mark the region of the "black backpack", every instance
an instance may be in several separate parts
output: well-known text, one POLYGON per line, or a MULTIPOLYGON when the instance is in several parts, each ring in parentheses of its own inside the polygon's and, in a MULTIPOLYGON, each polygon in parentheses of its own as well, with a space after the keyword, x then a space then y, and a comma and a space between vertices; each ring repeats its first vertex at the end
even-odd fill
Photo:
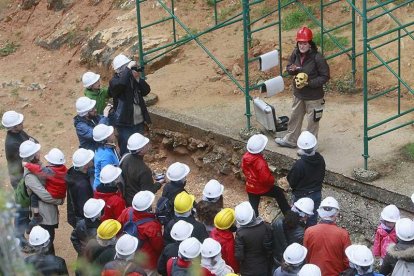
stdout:
POLYGON ((170 220, 174 217, 174 211, 173 206, 170 201, 169 198, 163 196, 158 199, 156 207, 156 211, 155 214, 157 218, 162 225, 167 225, 170 220))
POLYGON ((138 233, 138 226, 139 226, 147 222, 153 221, 155 219, 150 217, 137 220, 135 223, 133 220, 133 209, 131 208, 129 212, 129 218, 128 222, 125 223, 123 227, 123 232, 135 237, 138 238, 139 240, 139 247, 141 247, 143 242, 141 239, 139 239, 138 233))

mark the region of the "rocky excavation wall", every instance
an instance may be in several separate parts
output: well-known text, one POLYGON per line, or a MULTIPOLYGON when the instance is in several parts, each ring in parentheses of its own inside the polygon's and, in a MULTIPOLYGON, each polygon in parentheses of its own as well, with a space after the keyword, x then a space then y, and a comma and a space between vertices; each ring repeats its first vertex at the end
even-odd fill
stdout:
MULTIPOLYGON (((222 174, 234 177, 240 181, 240 185, 243 185, 243 176, 240 169, 241 158, 245 150, 246 143, 237 137, 233 137, 231 133, 225 133, 204 122, 196 122, 193 118, 189 118, 163 110, 150 108, 153 122, 155 127, 151 132, 151 140, 155 143, 161 143, 163 147, 171 151, 175 154, 190 156, 196 166, 203 168, 206 177, 213 177, 218 174, 222 174), (205 123, 205 127, 198 127, 205 123)), ((346 227, 351 234, 354 242, 371 243, 379 220, 381 209, 389 204, 396 204, 402 211, 403 216, 413 217, 413 204, 409 198, 365 183, 360 182, 331 171, 327 171, 323 193, 323 197, 333 196, 339 201, 341 208, 341 214, 340 225, 346 227)), ((295 160, 289 157, 266 150, 265 155, 270 165, 276 167, 275 175, 282 176, 286 174, 295 160)), ((266 201, 264 218, 271 220, 280 213, 275 201, 266 201)))

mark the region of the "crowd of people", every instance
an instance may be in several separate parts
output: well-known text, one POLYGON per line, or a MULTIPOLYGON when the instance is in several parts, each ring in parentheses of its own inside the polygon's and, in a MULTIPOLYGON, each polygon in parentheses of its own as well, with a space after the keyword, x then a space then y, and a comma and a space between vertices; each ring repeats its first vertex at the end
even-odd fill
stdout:
POLYGON ((294 140, 300 151, 300 157, 294 164, 286 177, 276 181, 263 154, 269 139, 265 135, 255 134, 248 140, 241 164, 248 199, 231 209, 223 196, 225 186, 213 178, 205 184, 202 195, 198 200, 186 190, 190 166, 179 162, 171 163, 164 175, 154 174, 143 158, 150 148, 150 141, 145 135, 145 126, 150 120, 143 97, 150 92, 150 87, 140 75, 141 67, 122 54, 114 58, 113 65, 115 73, 107 88, 101 88, 99 74, 87 71, 82 79, 85 90, 84 96, 77 99, 74 123, 80 146, 72 155, 72 166, 67 169, 65 154, 57 148, 50 149, 45 156, 46 166, 41 161, 41 146, 38 141, 26 133, 23 126, 24 116, 16 111, 8 111, 3 114, 2 125, 7 129, 6 144, 6 156, 11 183, 19 206, 15 220, 16 234, 22 251, 31 254, 24 260, 42 275, 68 275, 67 263, 63 258, 56 256, 54 247, 55 231, 59 224, 58 206, 67 201, 67 219, 73 230, 69 238, 78 256, 75 271, 76 275, 219 275, 244 275, 248 276, 273 275, 331 276, 336 275, 414 275, 414 221, 401 217, 397 207, 391 204, 383 209, 372 249, 364 245, 351 244, 348 231, 336 225, 341 207, 336 199, 329 196, 322 199, 322 186, 325 173, 325 161, 317 151, 317 138, 310 131, 304 131, 294 138, 278 141, 284 145, 294 140), (270 224, 259 216, 259 203, 262 196, 275 197, 283 215, 276 217, 270 224), (380 273, 373 272, 376 257, 380 264, 380 273), (290 203, 286 196, 289 191, 293 195, 290 203), (159 197, 155 194, 162 189, 159 197))

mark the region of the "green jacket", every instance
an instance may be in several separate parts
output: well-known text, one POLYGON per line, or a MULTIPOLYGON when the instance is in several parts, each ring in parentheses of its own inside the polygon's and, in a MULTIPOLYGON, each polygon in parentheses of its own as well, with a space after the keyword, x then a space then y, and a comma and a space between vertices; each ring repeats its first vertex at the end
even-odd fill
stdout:
POLYGON ((109 97, 108 93, 108 89, 107 87, 103 87, 98 91, 94 91, 86 88, 84 91, 84 95, 87 97, 96 101, 96 105, 97 113, 101 115, 103 114, 103 111, 107 103, 107 101, 109 97))

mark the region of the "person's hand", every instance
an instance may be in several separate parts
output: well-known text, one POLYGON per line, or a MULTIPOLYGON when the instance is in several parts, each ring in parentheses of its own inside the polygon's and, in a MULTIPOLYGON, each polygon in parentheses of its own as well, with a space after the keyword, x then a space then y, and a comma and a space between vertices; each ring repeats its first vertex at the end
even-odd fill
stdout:
POLYGON ((109 115, 109 113, 113 106, 111 104, 107 104, 103 111, 103 115, 104 117, 108 117, 109 115))
POLYGON ((294 72, 302 68, 300 67, 295 64, 292 64, 286 69, 290 72, 294 72))
POLYGON ((130 69, 135 66, 136 66, 137 63, 134 61, 130 61, 127 66, 129 69, 130 69))
POLYGON ((22 166, 25 167, 28 162, 22 161, 22 166))
POLYGON ((136 70, 133 70, 131 71, 133 76, 135 79, 139 79, 140 77, 140 72, 134 71, 136 70))

